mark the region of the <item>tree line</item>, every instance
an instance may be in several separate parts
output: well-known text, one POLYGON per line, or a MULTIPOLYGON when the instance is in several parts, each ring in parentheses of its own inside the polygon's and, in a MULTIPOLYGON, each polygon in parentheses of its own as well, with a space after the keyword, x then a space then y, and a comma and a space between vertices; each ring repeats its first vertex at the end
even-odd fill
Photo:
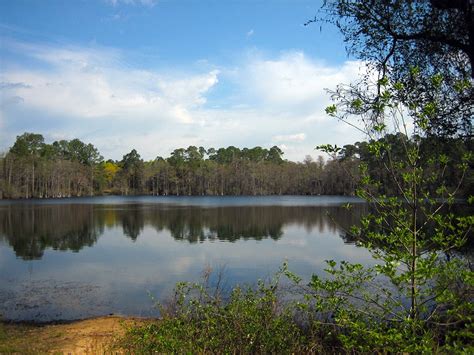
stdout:
MULTIPOLYGON (((159 157, 145 162, 135 149, 124 155, 120 161, 104 160, 97 148, 78 139, 56 141, 50 144, 45 143, 43 135, 34 133, 25 133, 17 137, 12 147, 0 157, 0 198, 54 198, 111 194, 120 195, 146 194, 151 195, 354 195, 360 176, 359 168, 362 163, 366 164, 373 177, 387 183, 380 186, 381 191, 388 194, 395 189, 390 185, 389 172, 384 167, 396 156, 402 154, 401 146, 410 140, 402 134, 384 136, 378 143, 382 146, 390 148, 382 159, 369 149, 369 142, 358 142, 341 147, 327 162, 320 155, 315 161, 309 156, 302 162, 294 162, 283 159, 283 153, 276 145, 268 149, 260 147, 238 149, 233 146, 217 149, 192 146, 176 149, 166 158, 159 157)), ((459 169, 454 168, 464 152, 472 151, 471 141, 458 138, 419 138, 428 161, 434 150, 439 152, 441 157, 450 161, 445 183, 449 185, 459 180, 459 169)), ((464 179, 463 192, 472 191, 473 180, 471 174, 464 179)), ((437 186, 440 181, 433 181, 433 186, 437 186)))

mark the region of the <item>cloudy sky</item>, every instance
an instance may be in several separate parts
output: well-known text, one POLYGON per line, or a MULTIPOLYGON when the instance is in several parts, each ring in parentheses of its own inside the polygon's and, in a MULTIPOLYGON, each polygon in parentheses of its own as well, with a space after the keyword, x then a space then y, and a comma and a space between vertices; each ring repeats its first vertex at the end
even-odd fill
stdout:
POLYGON ((284 151, 286 160, 302 161, 306 155, 317 156, 314 146, 325 143, 346 144, 363 138, 351 128, 326 116, 323 110, 330 102, 324 89, 356 79, 362 64, 347 56, 340 35, 329 25, 302 26, 314 15, 322 2, 317 0, 279 0, 265 1, 243 0, 27 0, 1 0, 0 5, 0 152, 11 146, 16 136, 25 132, 41 133, 49 143, 55 140, 78 138, 99 148, 105 158, 119 159, 135 147, 146 160, 161 156, 167 157, 173 149, 186 146, 222 147, 233 145, 241 148, 258 146, 269 147, 277 145, 284 151))

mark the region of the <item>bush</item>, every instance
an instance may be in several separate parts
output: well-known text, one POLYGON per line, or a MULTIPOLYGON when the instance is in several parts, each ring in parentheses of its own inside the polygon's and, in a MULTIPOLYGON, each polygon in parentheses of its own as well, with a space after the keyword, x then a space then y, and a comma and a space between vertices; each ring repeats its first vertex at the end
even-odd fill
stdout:
POLYGON ((126 337, 121 346, 135 352, 223 353, 284 353, 307 352, 314 348, 314 344, 306 335, 304 330, 295 323, 293 309, 289 304, 283 305, 278 296, 280 272, 269 284, 259 280, 257 288, 236 286, 227 297, 223 297, 219 289, 208 287, 207 281, 202 283, 180 283, 176 286, 174 298, 167 306, 159 305, 163 318, 142 327, 129 329, 126 337))

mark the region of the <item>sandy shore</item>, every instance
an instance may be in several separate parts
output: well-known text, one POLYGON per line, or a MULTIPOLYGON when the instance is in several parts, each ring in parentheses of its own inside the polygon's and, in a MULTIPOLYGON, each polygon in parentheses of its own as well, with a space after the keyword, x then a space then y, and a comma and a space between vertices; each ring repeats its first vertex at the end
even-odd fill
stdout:
POLYGON ((112 316, 102 317, 76 321, 64 324, 33 325, 29 324, 0 323, 0 354, 8 354, 12 353, 25 354, 51 353, 58 354, 76 354, 121 353, 120 349, 114 348, 117 339, 124 335, 126 328, 133 325, 142 324, 148 320, 139 318, 112 316))

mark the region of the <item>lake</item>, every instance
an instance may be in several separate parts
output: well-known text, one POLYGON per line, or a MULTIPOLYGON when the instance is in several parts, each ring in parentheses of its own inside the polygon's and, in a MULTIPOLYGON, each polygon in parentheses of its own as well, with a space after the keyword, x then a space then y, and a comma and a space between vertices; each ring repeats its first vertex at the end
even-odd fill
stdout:
POLYGON ((256 280, 270 278, 286 260, 291 270, 304 277, 321 272, 327 259, 345 260, 367 264, 373 260, 365 249, 356 246, 344 232, 358 221, 368 207, 357 198, 329 196, 211 197, 125 197, 109 196, 103 197, 39 200, 0 201, 0 314, 4 319, 38 321, 69 320, 109 314, 144 316, 157 316, 158 312, 153 306, 154 300, 163 300, 171 295, 174 285, 179 281, 199 281, 204 269, 223 270, 226 288, 238 284, 254 284, 256 280), (342 206, 349 202, 354 205, 350 210, 342 206))

